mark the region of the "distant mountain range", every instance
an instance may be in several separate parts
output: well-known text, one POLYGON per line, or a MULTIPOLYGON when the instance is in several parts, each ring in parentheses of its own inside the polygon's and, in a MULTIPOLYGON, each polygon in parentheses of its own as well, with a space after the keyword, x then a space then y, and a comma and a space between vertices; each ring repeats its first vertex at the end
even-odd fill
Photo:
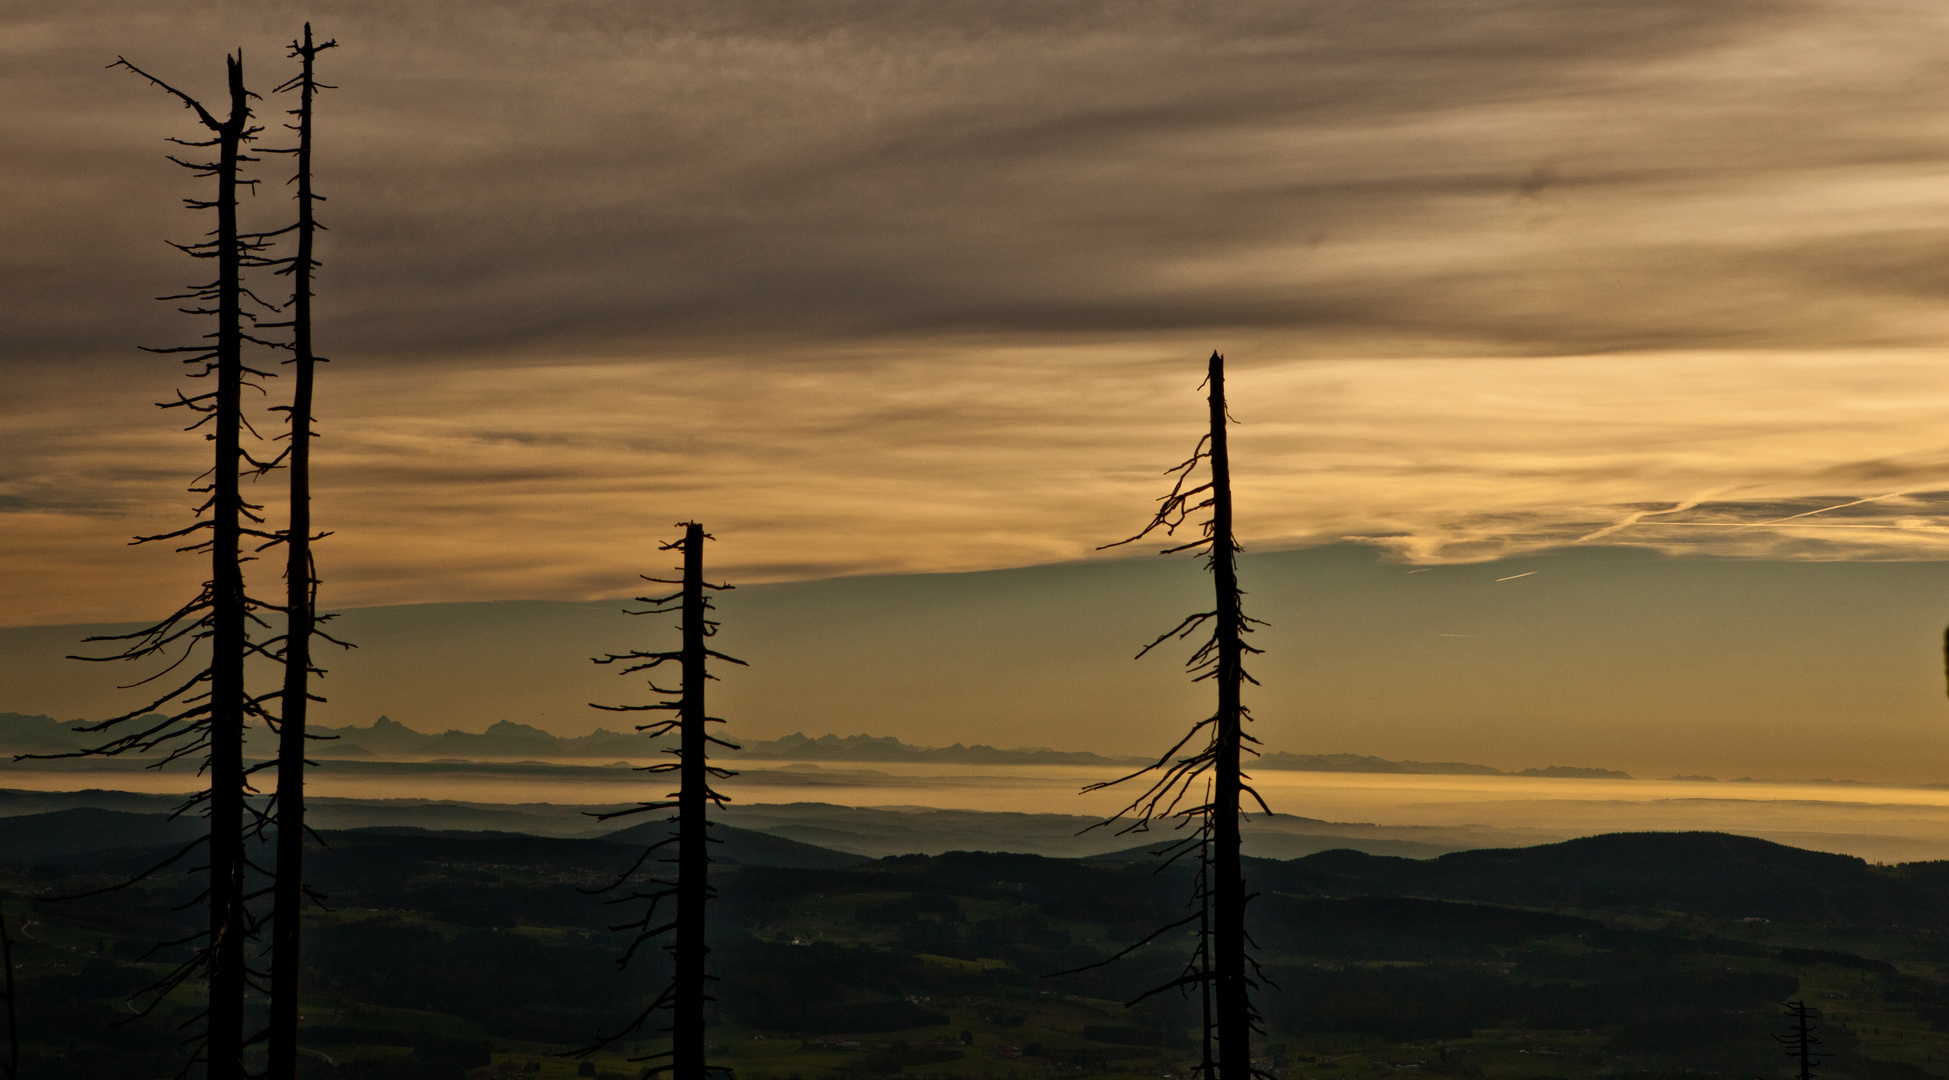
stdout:
MULTIPOLYGON (((608 758, 635 759, 658 753, 672 743, 647 741, 640 735, 599 729, 581 737, 564 738, 529 725, 500 720, 479 734, 454 730, 427 735, 382 715, 371 727, 317 728, 316 733, 333 739, 316 747, 315 755, 331 757, 388 757, 539 760, 608 758)), ((1125 765, 1139 760, 1106 757, 1092 753, 1041 749, 1000 749, 984 745, 926 748, 909 745, 895 738, 865 735, 808 737, 797 733, 775 740, 748 740, 740 743, 744 757, 771 760, 993 764, 1125 765)))
POLYGON ((815 738, 796 733, 774 740, 745 742, 743 752, 752 757, 786 760, 880 762, 923 762, 985 764, 1129 765, 1147 763, 1147 759, 1125 757, 1113 758, 1088 752, 1060 751, 1044 748, 1002 749, 979 744, 967 747, 959 743, 944 748, 926 748, 909 745, 896 738, 865 735, 840 737, 829 734, 815 738))
MULTIPOLYGON (((641 735, 603 729, 568 739, 533 726, 502 720, 479 733, 456 730, 426 734, 382 715, 371 726, 314 727, 311 732, 324 738, 310 752, 318 758, 374 760, 633 760, 658 754, 670 744, 648 742, 641 735)), ((750 740, 741 744, 744 758, 764 760, 999 765, 1127 766, 1146 764, 1152 759, 1040 748, 1005 749, 979 744, 921 748, 892 737, 823 735, 814 737, 796 733, 773 740, 750 740)), ((1612 770, 1559 766, 1508 773, 1490 766, 1452 762, 1394 761, 1372 756, 1349 754, 1307 755, 1280 752, 1266 754, 1255 763, 1258 768, 1330 772, 1444 775, 1515 775, 1543 777, 1629 779, 1629 774, 1612 770)), ((62 753, 89 745, 90 739, 73 731, 82 721, 61 722, 44 715, 0 713, 0 753, 62 753)))
MULTIPOLYGON (((641 757, 660 749, 634 734, 599 729, 582 737, 564 738, 532 726, 502 720, 480 733, 451 730, 435 734, 420 732, 382 715, 371 726, 334 728, 314 725, 310 733, 322 737, 309 751, 312 757, 394 760, 405 759, 528 760, 610 758, 617 759, 641 757)), ((57 721, 45 715, 0 713, 0 753, 62 753, 85 747, 100 740, 73 731, 85 721, 57 721)))
POLYGON ((1446 775, 1503 775, 1502 771, 1489 766, 1449 762, 1434 763, 1411 761, 1394 761, 1372 756, 1349 754, 1307 755, 1282 752, 1265 753, 1253 763, 1253 767, 1305 771, 1446 775))
POLYGON ((661 745, 648 744, 641 735, 600 729, 577 738, 564 738, 535 727, 503 720, 478 733, 450 730, 436 734, 420 732, 382 715, 370 727, 315 728, 313 732, 331 741, 318 742, 313 754, 326 757, 459 759, 476 760, 496 759, 539 760, 566 758, 634 758, 657 752, 661 745))

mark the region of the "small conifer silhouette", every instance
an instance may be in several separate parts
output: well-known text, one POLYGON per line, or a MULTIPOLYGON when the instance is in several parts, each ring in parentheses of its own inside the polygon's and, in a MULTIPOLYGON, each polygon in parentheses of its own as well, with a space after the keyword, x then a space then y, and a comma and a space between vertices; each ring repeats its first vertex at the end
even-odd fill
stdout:
POLYGON ((1810 1009, 1802 1000, 1782 1003, 1790 1023, 1789 1033, 1785 1035, 1773 1035, 1774 1039, 1788 1047, 1786 1054, 1797 1066, 1798 1080, 1814 1080, 1815 1068, 1820 1062, 1821 1056, 1814 1050, 1823 1041, 1813 1035, 1819 1017, 1818 1010, 1810 1009))

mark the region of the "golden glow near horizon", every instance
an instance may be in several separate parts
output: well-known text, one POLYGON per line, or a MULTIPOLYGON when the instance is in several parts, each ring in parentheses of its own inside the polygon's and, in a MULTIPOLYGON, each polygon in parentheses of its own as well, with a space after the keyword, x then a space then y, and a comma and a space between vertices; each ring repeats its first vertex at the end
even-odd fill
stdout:
MULTIPOLYGON (((346 607, 461 599, 614 597, 657 563, 651 546, 680 508, 712 524, 722 574, 745 583, 863 573, 965 570, 1086 558, 1144 511, 1163 465, 1196 438, 1196 387, 1188 366, 1158 347, 1107 346, 863 356, 836 373, 823 363, 744 365, 727 374, 718 360, 333 371, 322 412, 337 417, 320 452, 317 513, 337 531, 322 548, 331 603, 346 607)), ((1733 352, 1581 357, 1329 361, 1238 356, 1238 487, 1246 541, 1258 550, 1363 538, 1411 562, 1483 561, 1582 542, 1754 557, 1940 559, 1949 554, 1949 521, 1939 500, 1949 478, 1940 418, 1949 416, 1949 356, 1930 350, 1808 354, 1733 352)), ((198 447, 167 428, 61 438, 85 426, 51 396, 6 423, 43 467, 72 477, 113 513, 15 512, 5 541, 10 625, 139 618, 163 604, 198 571, 187 558, 123 545, 130 530, 171 520, 198 447)))
MULTIPOLYGON (((1467 846, 1523 846, 1606 832, 1708 829, 1758 836, 1790 845, 1893 862, 1949 856, 1949 792, 1919 788, 1814 783, 1605 780, 1258 771, 1253 780, 1286 818, 1274 823, 1252 815, 1245 822, 1248 848, 1257 835, 1293 831, 1455 843, 1467 846)), ((1120 774, 1114 769, 829 764, 740 760, 741 773, 723 782, 734 812, 798 803, 1071 815, 1081 821, 1122 807, 1112 791, 1078 797, 1080 785, 1120 774)), ((622 768, 566 776, 450 771, 407 775, 340 770, 329 760, 312 775, 311 788, 320 799, 412 799, 589 806, 632 802, 641 796, 642 778, 622 768)), ((71 790, 111 783, 121 790, 174 794, 196 789, 190 770, 97 772, 15 772, 8 785, 29 790, 71 790)), ((1107 834, 1098 850, 1116 850, 1129 840, 1107 834)))

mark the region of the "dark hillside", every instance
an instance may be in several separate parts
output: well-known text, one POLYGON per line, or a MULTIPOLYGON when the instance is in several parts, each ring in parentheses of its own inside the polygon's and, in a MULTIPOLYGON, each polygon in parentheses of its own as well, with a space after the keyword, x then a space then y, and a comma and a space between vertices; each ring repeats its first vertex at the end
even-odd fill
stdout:
POLYGON ((1258 898, 1253 905, 1256 941, 1272 953, 1360 961, 1498 960, 1501 949, 1547 936, 1601 934, 1606 928, 1602 922, 1550 913, 1466 903, 1391 897, 1320 898, 1275 894, 1258 898))
POLYGON ((138 813, 81 807, 41 813, 0 818, 0 862, 23 864, 44 863, 73 863, 77 857, 87 857, 91 862, 105 852, 185 843, 207 830, 199 818, 170 819, 167 815, 138 813))
MULTIPOLYGON (((712 837, 720 842, 711 848, 714 861, 745 866, 761 866, 797 869, 827 869, 869 863, 871 859, 753 830, 739 828, 718 822, 713 824, 712 837)), ((666 821, 656 820, 632 826, 600 837, 607 842, 630 845, 646 845, 660 841, 669 835, 671 826, 666 821)))
POLYGON ((1611 834, 1528 848, 1471 850, 1420 861, 1335 850, 1288 862, 1255 864, 1259 887, 1283 892, 1427 897, 1544 908, 1639 908, 1685 912, 1731 919, 1750 917, 1872 925, 1891 924, 1949 927, 1949 863, 1922 863, 1880 868, 1855 857, 1807 851, 1748 837, 1700 832, 1611 834))
MULTIPOLYGON (((1887 916, 1926 903, 1944 876, 1940 863, 1890 868, 1713 834, 1641 834, 1419 861, 1332 852, 1286 863, 1252 862, 1251 926, 1270 982, 1261 999, 1275 1076, 1370 1080, 1401 1064, 1469 1080, 1676 1076, 1687 1068, 1729 1076, 1775 1075, 1778 1001, 1798 995, 1821 1005, 1836 1080, 1923 1080, 1936 1059, 1949 1063, 1949 953, 1939 935, 1887 916)), ((1185 875, 1143 863, 968 852, 871 860, 726 828, 710 932, 718 1001, 708 1022, 740 1077, 757 1080, 949 1075, 965 1079, 1182 1075, 1195 1046, 1197 1001, 1166 994, 1127 1010, 1122 1003, 1181 971, 1189 935, 1167 936, 1113 964, 1077 972, 1185 913, 1185 875)), ((653 949, 619 972, 615 909, 588 893, 635 860, 665 824, 653 821, 601 840, 387 827, 331 832, 309 865, 331 906, 307 915, 307 1080, 576 1074, 554 1054, 607 1027, 665 975, 666 956, 653 949)), ((16 820, 0 859, 0 887, 23 897, 19 964, 34 1075, 71 1077, 170 1075, 173 1027, 191 1015, 193 995, 149 1021, 115 1029, 149 946, 193 929, 195 888, 176 875, 78 902, 27 901, 99 885, 153 858, 167 821, 148 815, 61 813, 16 820), (37 833, 100 845, 59 870, 37 833), (93 1072, 60 1063, 61 1052, 101 1065, 93 1072)), ((620 1053, 596 1075, 637 1076, 620 1053)))

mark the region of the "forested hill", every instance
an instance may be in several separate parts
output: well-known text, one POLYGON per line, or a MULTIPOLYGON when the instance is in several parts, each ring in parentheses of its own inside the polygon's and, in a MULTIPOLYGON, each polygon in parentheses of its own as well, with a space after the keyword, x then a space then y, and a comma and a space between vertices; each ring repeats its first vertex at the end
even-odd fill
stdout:
POLYGON ((1610 834, 1527 848, 1462 850, 1423 861, 1334 850, 1291 861, 1258 863, 1254 881, 1269 891, 1335 895, 1408 895, 1539 908, 1642 909, 1686 912, 1726 919, 1756 918, 1949 929, 1949 861, 1877 866, 1853 856, 1808 851, 1749 837, 1707 832, 1610 834))
MULTIPOLYGON (((1811 851, 1721 832, 1610 834, 1524 848, 1468 850, 1420 860, 1336 849, 1292 860, 1249 859, 1254 886, 1268 893, 1328 897, 1411 897, 1543 909, 1683 911, 1727 919, 1753 918, 1949 929, 1949 861, 1877 866, 1855 857, 1811 851)), ((80 808, 0 818, 0 862, 93 871, 113 866, 128 854, 196 836, 195 823, 160 814, 80 808)), ((329 867, 338 848, 350 843, 369 853, 392 847, 406 863, 436 851, 464 861, 540 857, 566 864, 608 858, 607 848, 636 850, 668 833, 662 820, 644 820, 594 839, 561 839, 513 833, 389 826, 326 832, 334 847, 317 856, 329 867)), ((842 869, 864 874, 899 873, 928 864, 928 856, 898 856, 876 860, 754 830, 719 825, 713 831, 726 842, 713 855, 727 864, 794 869, 842 869)), ((1022 854, 950 853, 936 858, 978 863, 1013 881, 1045 875, 1068 886, 1096 874, 1119 874, 1122 867, 1148 865, 1137 852, 1077 861, 1022 854)))
MULTIPOLYGON (((1503 1076, 1550 1053, 1550 1076, 1645 1073, 1676 1057, 1722 1075, 1771 1075, 1778 1000, 1822 994, 1832 1065, 1859 1080, 1922 1080, 1930 1053, 1949 1053, 1949 987, 1934 972, 1949 959, 1949 863, 1889 867, 1722 834, 1614 834, 1529 848, 1467 851, 1421 861, 1332 851, 1288 861, 1250 860, 1252 927, 1266 971, 1267 1064, 1280 1076, 1354 1076, 1346 1069, 1418 1061, 1436 1075, 1503 1076)), ((720 980, 712 1037, 742 1078, 909 1076, 943 1065, 957 1077, 1156 1075, 1181 1070, 1193 1048, 1194 1002, 1157 997, 1129 1012, 1119 1004, 1180 970, 1188 942, 1168 937, 1110 966, 1047 979, 1094 962, 1181 915, 1186 881, 1141 859, 1080 860, 963 852, 871 860, 757 832, 721 827, 712 962, 720 980)), ((308 917, 307 1080, 452 1080, 508 1071, 573 1076, 557 1053, 616 1021, 655 979, 660 953, 616 972, 624 910, 591 895, 668 828, 649 820, 593 840, 391 827, 326 832, 307 869, 331 906, 308 917)), ((147 978, 143 951, 188 929, 193 885, 167 873, 128 890, 70 902, 14 901, 28 1060, 72 1080, 167 1073, 187 1001, 121 1027, 122 997, 147 978)), ((0 885, 17 896, 71 895, 144 865, 195 830, 160 815, 79 807, 0 819, 0 885)), ((628 1046, 599 1059, 599 1076, 632 1077, 628 1046)))
MULTIPOLYGON (((1778 1002, 1797 995, 1822 1002, 1829 1064, 1852 1080, 1923 1080, 1935 1054, 1949 1055, 1949 984, 1937 972, 1949 959, 1949 863, 1888 867, 1721 834, 1618 834, 1528 848, 1468 851, 1422 861, 1333 851, 1288 861, 1250 860, 1251 924, 1265 971, 1266 1061, 1277 1076, 1364 1076, 1390 1061, 1457 1078, 1652 1074, 1674 1059, 1719 1075, 1772 1075, 1778 1002)), ((1142 859, 1067 859, 967 852, 871 859, 723 826, 711 930, 719 999, 710 1021, 724 1060, 751 1080, 894 1076, 1149 1076, 1182 1071, 1194 1049, 1195 1003, 1167 995, 1127 1011, 1120 1003, 1180 971, 1189 941, 1169 936, 1112 965, 1067 975, 1182 916, 1187 881, 1142 859)), ((548 1078, 575 1075, 558 1054, 637 1008, 663 957, 645 954, 620 974, 614 963, 627 935, 608 930, 633 912, 594 894, 668 827, 649 820, 594 840, 392 827, 327 831, 307 867, 330 906, 308 916, 306 1080, 455 1080, 518 1071, 548 1078)), ((79 807, 0 820, 0 878, 15 922, 30 1076, 169 1075, 188 999, 130 1024, 121 998, 153 974, 145 949, 188 932, 195 885, 167 872, 131 889, 64 903, 24 898, 80 893, 147 864, 195 831, 159 815, 79 807)), ((635 1076, 623 1057, 652 1048, 633 1044, 598 1058, 598 1076, 635 1076)))

